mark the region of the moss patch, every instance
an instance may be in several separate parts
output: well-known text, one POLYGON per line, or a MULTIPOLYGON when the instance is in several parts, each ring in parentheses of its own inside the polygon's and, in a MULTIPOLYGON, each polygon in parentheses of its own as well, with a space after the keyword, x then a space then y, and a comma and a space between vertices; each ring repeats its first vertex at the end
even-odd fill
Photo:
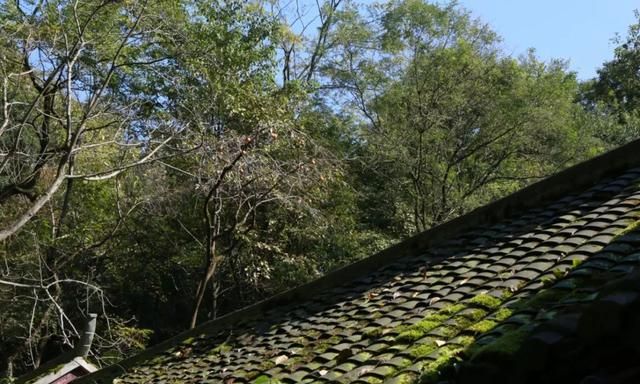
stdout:
POLYGON ((474 321, 464 316, 456 316, 454 319, 455 325, 458 329, 462 329, 466 328, 471 325, 474 321))
POLYGON ((529 333, 523 326, 521 328, 508 332, 494 340, 494 341, 486 345, 476 348, 478 349, 472 348, 469 352, 471 356, 471 361, 481 358, 484 355, 496 355, 511 356, 518 351, 523 341, 529 333))
POLYGON ((437 313, 432 313, 426 316, 424 320, 426 321, 441 322, 447 319, 449 317, 441 313, 435 312, 437 313))
POLYGON ((455 340, 457 344, 459 344, 463 346, 467 346, 472 344, 475 340, 475 338, 471 336, 460 336, 455 340))
POLYGON ((439 357, 435 360, 428 364, 425 369, 423 374, 420 379, 420 383, 424 383, 425 384, 437 382, 442 373, 446 367, 450 366, 452 362, 457 361, 459 358, 456 356, 463 350, 460 348, 445 348, 447 347, 441 349, 441 353, 439 357))
POLYGON ((415 341, 423 337, 425 333, 419 330, 415 329, 411 329, 400 333, 396 338, 397 341, 410 342, 415 341))
POLYGON ((504 300, 505 300, 513 296, 514 292, 508 289, 504 289, 501 294, 501 299, 504 300))
POLYGON ((454 336, 460 331, 454 327, 444 326, 440 328, 442 336, 449 338, 454 336))
POLYGON ((474 324, 468 328, 466 329, 477 334, 479 334, 487 332, 494 328, 497 324, 497 322, 490 320, 483 320, 479 322, 474 324))
MULTIPOLYGON (((623 229, 614 235, 611 242, 612 242, 629 233, 639 228, 640 226, 640 220, 635 220, 628 225, 623 229)), ((633 215, 637 217, 638 217, 638 214, 633 215)))
POLYGON ((460 304, 455 304, 445 307, 440 311, 444 314, 449 315, 453 315, 466 308, 466 304, 458 303, 460 304))
POLYGON ((419 359, 420 358, 425 357, 437 350, 437 346, 434 341, 429 343, 422 344, 411 348, 409 351, 410 355, 415 359, 419 359))
POLYGON ((403 373, 395 377, 395 383, 398 384, 411 384, 415 383, 416 379, 416 375, 409 373, 403 373))
POLYGON ((443 321, 447 320, 448 317, 439 313, 432 313, 419 322, 413 325, 409 326, 402 326, 397 328, 395 331, 399 333, 396 339, 399 341, 413 341, 417 340, 421 338, 428 332, 441 325, 443 321))
POLYGON ((467 317, 471 320, 475 322, 480 320, 486 316, 488 312, 484 310, 479 308, 474 308, 464 315, 467 317))
POLYGON ((526 300, 520 302, 515 305, 514 309, 520 309, 539 310, 551 303, 557 302, 568 294, 566 291, 557 289, 547 289, 540 292, 530 299, 526 300))
POLYGON ((513 313, 512 310, 502 307, 504 308, 501 308, 497 311, 495 312, 494 316, 497 321, 503 321, 510 317, 512 314, 513 313))
POLYGON ((232 348, 231 345, 230 345, 226 343, 222 343, 217 346, 209 351, 209 354, 220 354, 231 351, 232 348))
POLYGON ((567 271, 566 270, 562 270, 558 268, 555 268, 552 272, 556 279, 560 279, 566 275, 567 273, 567 271))
POLYGON ((253 384, 278 384, 282 383, 277 379, 273 378, 269 378, 271 377, 264 375, 260 375, 262 376, 258 376, 253 382, 253 384))
POLYGON ((376 338, 382 336, 383 332, 381 328, 374 327, 371 327, 364 329, 363 332, 364 335, 369 338, 376 338))
POLYGON ((469 303, 473 305, 479 306, 483 308, 490 309, 495 309, 501 305, 501 300, 490 295, 486 294, 479 294, 469 300, 469 303))

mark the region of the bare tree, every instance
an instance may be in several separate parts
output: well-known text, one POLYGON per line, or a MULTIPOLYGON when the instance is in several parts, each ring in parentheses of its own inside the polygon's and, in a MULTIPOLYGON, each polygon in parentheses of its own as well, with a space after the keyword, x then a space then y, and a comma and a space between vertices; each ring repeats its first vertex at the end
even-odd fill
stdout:
POLYGON ((0 205, 19 198, 21 209, 3 221, 0 227, 0 243, 23 228, 65 184, 75 179, 98 181, 115 177, 127 169, 149 163, 156 158, 160 149, 171 141, 175 127, 164 125, 139 127, 131 122, 140 104, 133 102, 128 105, 118 102, 116 86, 126 71, 151 64, 139 39, 144 34, 151 34, 147 1, 131 2, 125 7, 111 1, 81 2, 76 0, 56 4, 64 15, 52 22, 46 16, 51 10, 47 1, 28 6, 18 1, 13 4, 20 23, 3 31, 3 39, 10 42, 10 48, 0 62, 0 79, 2 87, 2 119, 0 123, 0 205), (113 25, 105 25, 104 19, 119 17, 113 25), (45 30, 51 31, 49 35, 43 36, 45 30))
POLYGON ((272 4, 272 11, 280 20, 285 31, 280 42, 282 73, 282 80, 284 84, 292 80, 298 80, 308 84, 315 78, 324 57, 334 44, 330 39, 332 27, 337 23, 337 15, 344 0, 317 0, 309 5, 299 0, 279 1, 272 4), (318 30, 316 34, 310 31, 314 29, 318 30))

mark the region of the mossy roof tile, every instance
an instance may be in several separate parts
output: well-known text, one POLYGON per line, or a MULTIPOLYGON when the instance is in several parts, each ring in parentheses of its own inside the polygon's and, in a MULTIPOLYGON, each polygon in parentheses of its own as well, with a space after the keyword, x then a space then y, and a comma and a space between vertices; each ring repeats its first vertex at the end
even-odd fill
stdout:
MULTIPOLYGON (((616 288, 599 298, 598 293, 613 280, 633 274, 640 261, 640 231, 636 231, 640 201, 640 170, 632 167, 640 165, 640 142, 568 171, 478 211, 431 230, 386 251, 304 287, 210 323, 79 381, 87 383, 111 383, 115 378, 124 383, 174 382, 251 383, 262 374, 281 382, 361 382, 410 383, 434 373, 452 371, 442 368, 450 361, 462 360, 462 372, 475 369, 465 362, 527 360, 516 353, 510 355, 504 351, 519 351, 519 342, 536 345, 536 351, 564 352, 568 345, 578 347, 579 335, 598 321, 608 322, 607 310, 625 314, 639 300, 637 291, 616 288), (192 352, 187 359, 174 356, 192 336, 204 336, 191 341, 192 352), (227 347, 215 354, 210 353, 224 342, 227 347)), ((615 319, 623 329, 626 321, 621 315, 615 319)), ((588 337, 599 341, 599 333, 588 337)))

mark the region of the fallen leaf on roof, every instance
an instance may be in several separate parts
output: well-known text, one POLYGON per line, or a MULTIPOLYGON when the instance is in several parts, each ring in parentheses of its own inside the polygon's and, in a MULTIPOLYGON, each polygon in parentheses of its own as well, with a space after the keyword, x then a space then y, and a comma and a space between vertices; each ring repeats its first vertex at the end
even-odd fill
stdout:
POLYGON ((358 376, 361 376, 367 373, 372 371, 375 368, 372 366, 366 366, 359 369, 358 376))
POLYGON ((279 365, 284 363, 289 359, 288 356, 284 355, 279 355, 281 356, 277 356, 274 361, 276 365, 279 365))

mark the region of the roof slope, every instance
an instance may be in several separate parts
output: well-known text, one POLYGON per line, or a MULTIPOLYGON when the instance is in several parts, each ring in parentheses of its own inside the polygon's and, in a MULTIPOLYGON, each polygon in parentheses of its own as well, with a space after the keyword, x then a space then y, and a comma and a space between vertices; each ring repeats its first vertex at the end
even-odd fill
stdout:
POLYGON ((637 302, 624 280, 640 262, 640 253, 636 253, 640 235, 634 231, 640 222, 640 176, 639 141, 573 168, 493 204, 427 232, 311 284, 204 325, 150 349, 133 358, 83 378, 77 382, 117 383, 296 383, 300 382, 393 383, 429 382, 447 377, 463 382, 485 377, 489 382, 497 377, 490 364, 509 362, 514 356, 527 363, 515 374, 537 369, 532 362, 539 362, 564 339, 583 344, 579 335, 589 335, 603 312, 589 308, 614 308, 619 315, 637 302), (537 360, 522 356, 522 345, 537 353, 537 360), (611 280, 624 279, 616 285, 611 289, 611 280), (584 318, 575 314, 592 313, 584 318))

